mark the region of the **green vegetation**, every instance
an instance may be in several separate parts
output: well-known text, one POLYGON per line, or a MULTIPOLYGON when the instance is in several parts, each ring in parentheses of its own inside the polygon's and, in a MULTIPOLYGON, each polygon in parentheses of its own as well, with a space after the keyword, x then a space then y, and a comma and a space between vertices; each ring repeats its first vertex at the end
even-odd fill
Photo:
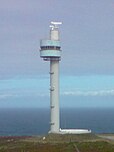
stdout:
POLYGON ((103 141, 99 141, 95 142, 91 142, 83 143, 78 143, 77 145, 80 151, 83 152, 114 152, 114 145, 111 144, 107 142, 103 141))
POLYGON ((114 152, 114 144, 108 140, 100 138, 95 135, 91 134, 81 135, 58 135, 50 134, 46 136, 44 137, 46 138, 37 136, 33 137, 0 137, 0 152, 79 152, 114 152))
POLYGON ((31 141, 27 142, 27 140, 23 139, 7 138, 9 139, 4 139, 2 140, 4 141, 0 140, 0 152, 69 152, 74 150, 73 146, 71 145, 73 144, 58 144, 40 143, 37 141, 38 142, 33 142, 31 141))
POLYGON ((85 141, 99 140, 100 138, 97 136, 93 134, 76 134, 78 135, 74 134, 62 134, 64 135, 60 134, 47 134, 49 135, 45 136, 46 139, 45 140, 46 142, 51 143, 68 143, 72 142, 85 141))

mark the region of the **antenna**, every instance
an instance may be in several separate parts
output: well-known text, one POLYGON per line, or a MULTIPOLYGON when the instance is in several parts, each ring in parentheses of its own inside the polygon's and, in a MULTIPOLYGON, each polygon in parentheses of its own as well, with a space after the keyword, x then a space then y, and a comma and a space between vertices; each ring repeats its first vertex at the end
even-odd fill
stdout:
POLYGON ((55 28, 60 28, 57 26, 62 24, 62 22, 54 22, 52 21, 50 26, 53 31, 55 28))

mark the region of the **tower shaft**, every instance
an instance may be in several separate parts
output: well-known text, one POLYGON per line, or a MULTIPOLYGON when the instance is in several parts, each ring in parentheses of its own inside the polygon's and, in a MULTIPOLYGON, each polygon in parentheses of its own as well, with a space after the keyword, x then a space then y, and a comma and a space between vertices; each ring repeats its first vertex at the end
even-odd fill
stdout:
POLYGON ((50 132, 53 133, 58 133, 59 131, 59 61, 57 60, 50 60, 50 115, 51 113, 50 132))

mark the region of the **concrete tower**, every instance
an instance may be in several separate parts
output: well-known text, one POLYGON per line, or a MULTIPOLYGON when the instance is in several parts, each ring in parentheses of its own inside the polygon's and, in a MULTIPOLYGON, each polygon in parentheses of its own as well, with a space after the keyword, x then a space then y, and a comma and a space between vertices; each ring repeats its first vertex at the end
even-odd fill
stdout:
POLYGON ((58 133, 60 132, 59 109, 59 62, 61 58, 61 49, 59 37, 59 29, 58 25, 63 24, 60 22, 51 22, 50 29, 50 38, 45 40, 41 40, 40 43, 40 57, 44 59, 46 61, 50 61, 50 111, 51 115, 50 124, 50 133, 58 133))
POLYGON ((48 132, 52 133, 69 134, 82 134, 91 133, 91 130, 83 129, 60 129, 59 112, 59 62, 61 58, 61 49, 59 37, 59 29, 58 25, 63 24, 60 22, 51 22, 50 29, 50 37, 49 39, 41 40, 40 43, 40 57, 44 59, 46 61, 50 61, 50 111, 51 115, 50 122, 50 131, 48 132))

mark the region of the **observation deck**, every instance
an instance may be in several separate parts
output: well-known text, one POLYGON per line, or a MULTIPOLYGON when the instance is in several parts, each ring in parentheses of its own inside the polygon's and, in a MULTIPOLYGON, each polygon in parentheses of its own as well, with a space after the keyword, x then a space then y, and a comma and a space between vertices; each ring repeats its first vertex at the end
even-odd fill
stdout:
POLYGON ((41 40, 40 43, 40 57, 45 59, 48 58, 46 59, 51 58, 60 58, 61 56, 61 52, 60 41, 56 40, 41 40))

